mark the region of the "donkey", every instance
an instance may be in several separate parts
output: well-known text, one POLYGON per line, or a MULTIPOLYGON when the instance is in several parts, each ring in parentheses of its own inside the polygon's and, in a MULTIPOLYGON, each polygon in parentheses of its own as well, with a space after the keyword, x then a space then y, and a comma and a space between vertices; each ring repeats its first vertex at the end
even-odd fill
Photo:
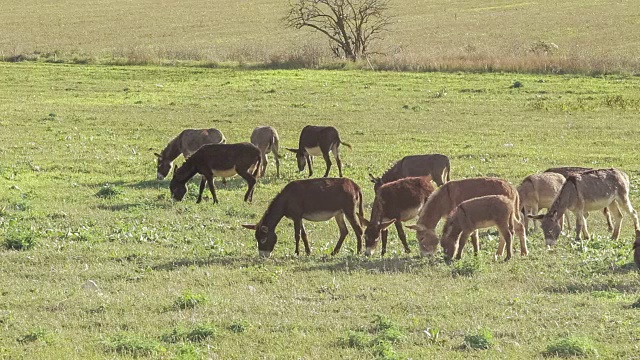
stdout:
POLYGON ((346 146, 351 149, 351 145, 340 140, 338 131, 335 127, 329 126, 317 126, 307 125, 302 129, 299 140, 299 145, 297 149, 289 148, 286 149, 296 154, 298 168, 301 173, 307 164, 309 169, 309 177, 313 176, 312 163, 312 156, 323 156, 326 164, 326 171, 323 177, 327 177, 329 173, 332 164, 329 155, 330 150, 333 153, 339 170, 339 177, 343 177, 342 168, 342 164, 340 156, 339 147, 341 144, 346 146))
POLYGON ((207 183, 213 198, 213 203, 218 203, 213 180, 213 176, 231 177, 237 174, 243 178, 248 183, 248 189, 244 197, 244 201, 251 201, 261 160, 260 150, 254 145, 250 143, 238 143, 236 144, 210 144, 204 145, 185 161, 181 167, 175 167, 174 176, 170 183, 170 190, 173 198, 178 201, 182 200, 187 191, 186 183, 199 172, 202 176, 197 203, 201 202, 204 189, 207 183))
POLYGON ((374 185, 374 191, 377 191, 383 184, 407 177, 426 176, 433 180, 438 186, 442 186, 446 182, 450 181, 450 162, 447 156, 439 154, 429 154, 425 155, 418 155, 406 156, 396 163, 381 176, 377 178, 370 174, 369 175, 374 185))
POLYGON ((264 176, 268 162, 266 155, 271 152, 273 152, 276 166, 276 176, 280 177, 279 168, 280 165, 279 160, 280 157, 279 152, 279 137, 276 129, 270 126, 261 126, 254 129, 251 135, 250 141, 260 149, 262 158, 261 163, 260 176, 264 176))
POLYGON ((536 219, 542 219, 542 227, 547 245, 551 246, 556 244, 561 230, 560 221, 564 213, 568 210, 572 211, 576 216, 576 240, 580 242, 582 234, 586 240, 590 237, 586 223, 585 215, 588 211, 599 210, 608 206, 614 218, 614 227, 611 237, 614 241, 618 239, 623 216, 620 208, 632 217, 634 224, 635 230, 639 230, 638 217, 629 200, 629 178, 627 174, 617 169, 596 169, 569 176, 547 213, 543 215, 529 216, 536 219))
MULTIPOLYGON (((537 174, 528 175, 517 188, 524 216, 524 225, 526 230, 529 231, 529 219, 528 215, 537 215, 540 209, 548 209, 551 205, 565 182, 565 177, 558 173, 548 172, 537 174)), ((533 229, 537 230, 537 223, 533 220, 533 229)), ((565 216, 565 220, 568 222, 568 217, 565 216)))
POLYGON ((184 129, 179 135, 169 142, 165 148, 160 154, 154 153, 157 158, 157 179, 162 180, 167 176, 172 167, 172 163, 181 153, 186 159, 198 150, 202 145, 209 144, 227 143, 225 137, 218 129, 211 128, 209 129, 184 129))
POLYGON ((348 232, 344 217, 348 220, 356 235, 357 241, 357 252, 361 253, 362 243, 362 229, 357 216, 363 216, 363 199, 361 190, 357 184, 348 178, 319 178, 293 181, 286 185, 280 193, 273 199, 260 221, 256 224, 243 224, 242 226, 248 229, 254 230, 260 256, 269 257, 277 242, 276 227, 284 216, 294 221, 295 253, 299 256, 299 247, 300 237, 302 237, 306 254, 310 255, 310 247, 302 219, 316 222, 329 220, 334 217, 339 227, 340 235, 338 241, 331 255, 338 253, 348 232))
MULTIPOLYGON (((444 226, 441 244, 447 263, 453 258, 460 259, 466 240, 470 234, 479 229, 497 226, 500 236, 500 241, 496 255, 496 259, 500 257, 506 244, 507 253, 505 262, 512 258, 512 241, 514 234, 515 224, 519 222, 517 218, 518 210, 511 199, 502 195, 488 195, 464 201, 457 206, 447 219, 444 226)), ((474 254, 478 254, 479 248, 478 243, 474 241, 474 254)))
MULTIPOLYGON (((517 212, 516 232, 520 239, 520 251, 523 256, 528 255, 525 230, 520 220, 520 201, 516 188, 505 180, 494 178, 483 177, 455 180, 448 182, 435 191, 421 210, 416 224, 407 227, 416 230, 423 256, 434 254, 437 249, 438 240, 435 229, 441 218, 446 216, 465 200, 488 195, 503 195, 512 200, 517 212)), ((479 246, 478 234, 476 230, 472 236, 475 249, 479 246)))
MULTIPOLYGON (((566 179, 571 175, 581 174, 582 172, 594 170, 593 168, 582 167, 578 167, 572 166, 574 167, 562 167, 550 168, 544 171, 546 173, 557 173, 563 175, 566 179)), ((606 206, 602 211, 605 217, 607 223, 608 231, 611 232, 613 231, 613 226, 609 210, 606 206)), ((588 218, 589 214, 587 212, 584 217, 588 218)))
POLYGON ((378 239, 382 237, 382 245, 381 256, 385 255, 386 251, 388 230, 387 227, 394 223, 406 253, 410 253, 405 233, 401 223, 413 219, 418 215, 420 209, 435 190, 428 177, 408 177, 384 184, 377 190, 375 199, 372 208, 372 212, 370 221, 361 216, 360 220, 366 227, 364 234, 366 248, 365 255, 369 256, 374 253, 378 243, 378 239))

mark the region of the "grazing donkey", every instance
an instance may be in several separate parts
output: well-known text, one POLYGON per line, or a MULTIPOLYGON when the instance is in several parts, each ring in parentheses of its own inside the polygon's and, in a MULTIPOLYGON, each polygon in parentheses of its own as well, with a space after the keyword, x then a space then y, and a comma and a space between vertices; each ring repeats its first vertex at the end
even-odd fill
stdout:
POLYGON ((169 142, 165 148, 160 154, 154 153, 157 158, 157 179, 162 180, 167 176, 172 167, 172 163, 181 153, 186 159, 198 150, 202 145, 209 144, 217 144, 226 142, 224 135, 217 129, 212 128, 208 129, 184 129, 179 135, 169 142))
MULTIPOLYGON (((504 195, 514 203, 517 215, 516 232, 520 239, 520 251, 523 256, 528 255, 525 230, 520 221, 520 210, 519 197, 516 188, 505 180, 494 178, 483 177, 455 180, 448 182, 439 188, 431 195, 421 211, 416 224, 407 227, 416 230, 423 256, 434 254, 437 249, 438 240, 435 229, 441 218, 446 216, 465 200, 488 195, 504 195)), ((478 247, 479 240, 477 230, 472 236, 474 243, 474 248, 478 247)))
POLYGON ((276 176, 279 177, 279 165, 280 167, 279 158, 280 158, 279 151, 279 137, 276 129, 270 126, 261 126, 254 129, 251 135, 250 141, 260 149, 262 158, 261 163, 260 176, 264 176, 268 162, 266 154, 273 152, 276 166, 276 176))
MULTIPOLYGON (((502 195, 488 195, 464 201, 457 206, 447 219, 443 229, 441 244, 447 263, 453 258, 460 259, 467 237, 476 230, 496 226, 500 234, 500 241, 496 255, 496 259, 501 256, 505 245, 507 250, 506 261, 512 258, 512 241, 514 234, 515 224, 519 222, 518 218, 518 210, 511 199, 502 195)), ((479 249, 479 244, 474 241, 474 252, 477 256, 479 249)))
POLYGON ((358 185, 350 179, 344 178, 319 178, 293 181, 286 185, 283 189, 272 201, 260 221, 256 224, 243 224, 245 228, 255 230, 255 235, 258 245, 259 254, 264 257, 269 257, 274 248, 277 241, 275 228, 284 216, 294 221, 295 249, 295 254, 299 256, 299 243, 302 236, 306 254, 310 255, 310 248, 304 226, 302 222, 303 219, 316 222, 329 220, 334 217, 339 227, 340 234, 339 239, 331 255, 338 253, 348 232, 344 219, 345 215, 357 237, 357 252, 361 253, 362 243, 362 229, 357 216, 363 216, 363 200, 361 191, 358 185))
POLYGON ((371 180, 374 184, 374 191, 377 191, 380 186, 386 183, 407 177, 426 176, 433 180, 438 186, 442 186, 446 182, 450 181, 450 162, 447 156, 439 154, 429 154, 425 155, 418 155, 406 156, 396 163, 379 178, 375 178, 373 175, 369 174, 371 180))
MULTIPOLYGON (((594 170, 593 168, 581 167, 577 167, 562 167, 550 168, 544 171, 546 173, 557 173, 563 175, 566 180, 570 175, 574 175, 582 173, 582 172, 594 170)), ((613 232, 613 226, 609 210, 606 206, 602 211, 606 219, 607 225, 609 232, 613 232)), ((585 218, 588 218, 589 214, 585 214, 585 218)))
POLYGON ((231 177, 237 174, 243 178, 249 185, 243 201, 251 201, 261 160, 260 150, 254 145, 250 143, 238 143, 236 144, 208 144, 203 146, 186 160, 182 166, 174 170, 174 176, 170 183, 170 189, 173 198, 178 201, 182 200, 187 191, 186 183, 199 172, 202 176, 197 203, 201 203, 204 186, 208 183, 209 189, 213 197, 213 202, 218 203, 213 180, 213 176, 231 177))
MULTIPOLYGON (((537 215, 540 209, 548 209, 551 205, 565 182, 565 177, 558 173, 548 172, 537 174, 528 175, 517 188, 524 216, 524 225, 527 232, 529 228, 528 224, 529 220, 528 215, 537 215)), ((537 229, 536 221, 533 221, 533 230, 537 229)), ((568 217, 565 216, 565 220, 568 222, 568 217)))
POLYGON ((365 234, 365 243, 366 249, 365 253, 368 257, 375 251, 380 237, 382 238, 382 245, 381 256, 385 255, 386 251, 388 230, 387 227, 394 223, 406 253, 410 252, 407 242, 406 236, 401 223, 413 219, 418 215, 420 209, 435 190, 428 177, 408 177, 384 184, 377 190, 375 199, 372 208, 371 219, 360 218, 361 222, 366 226, 365 234))
POLYGON ((631 216, 636 230, 640 229, 638 217, 629 200, 629 179, 627 174, 619 170, 611 168, 612 169, 596 169, 569 176, 546 214, 529 217, 542 220, 542 227, 547 245, 552 246, 557 242, 561 229, 560 222, 564 213, 568 210, 572 211, 576 216, 576 240, 580 242, 582 234, 586 240, 590 237, 587 229, 585 215, 588 211, 599 210, 608 206, 614 218, 614 227, 611 238, 614 240, 618 239, 623 216, 620 208, 631 216))
POLYGON ((335 127, 329 126, 315 126, 307 125, 302 129, 299 140, 299 145, 297 149, 287 148, 287 150, 295 153, 297 158, 298 168, 301 173, 307 164, 309 169, 309 177, 313 175, 312 164, 312 156, 323 156, 326 164, 326 171, 323 177, 327 177, 329 173, 332 164, 328 153, 332 152, 336 160, 339 172, 339 176, 343 177, 342 168, 342 164, 340 156, 339 147, 341 144, 346 146, 351 149, 351 145, 340 140, 338 131, 335 127))

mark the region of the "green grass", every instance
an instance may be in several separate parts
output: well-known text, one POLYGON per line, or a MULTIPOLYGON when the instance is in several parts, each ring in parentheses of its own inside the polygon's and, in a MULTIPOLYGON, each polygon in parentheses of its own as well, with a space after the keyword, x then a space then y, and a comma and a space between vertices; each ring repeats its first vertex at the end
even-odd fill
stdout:
MULTIPOLYGON (((380 174, 393 162, 408 154, 441 152, 451 158, 453 179, 494 174, 517 184, 527 175, 557 164, 620 168, 630 174, 632 203, 640 208, 638 142, 638 77, 609 76, 603 77, 442 73, 403 73, 348 71, 246 71, 201 68, 84 66, 26 63, 0 64, 0 242, 15 231, 32 234, 36 245, 23 251, 0 249, 0 357, 15 358, 243 358, 466 358, 470 355, 491 358, 539 358, 551 343, 572 333, 590 338, 602 358, 628 358, 638 355, 639 311, 631 306, 640 296, 637 273, 630 252, 634 232, 626 216, 619 241, 609 241, 603 217, 593 213, 588 226, 594 237, 580 246, 563 236, 554 250, 547 252, 540 232, 531 235, 527 259, 516 254, 510 262, 492 260, 498 243, 494 232, 482 233, 478 260, 467 245, 462 264, 446 265, 441 257, 420 259, 414 233, 408 232, 411 255, 405 255, 395 230, 390 231, 387 258, 356 256, 353 231, 336 257, 329 255, 339 235, 335 222, 305 224, 312 248, 312 256, 294 256, 293 225, 284 218, 277 230, 279 241, 270 259, 259 259, 253 234, 240 225, 257 221, 274 195, 291 180, 301 178, 291 154, 281 161, 282 179, 273 178, 273 160, 257 186, 252 204, 241 202, 247 186, 238 178, 218 187, 219 204, 195 203, 196 182, 183 202, 171 202, 167 181, 156 181, 154 154, 184 127, 215 127, 223 131, 229 142, 247 141, 254 126, 270 124, 279 130, 282 147, 295 147, 300 129, 307 124, 336 125, 343 140, 355 146, 342 151, 345 175, 362 185, 367 216, 374 194, 367 173, 380 174), (492 330, 494 346, 477 354, 463 349, 464 338, 483 328, 492 330), (213 336, 202 341, 163 341, 175 329, 180 336, 203 324, 217 330, 213 336), (375 313, 393 325, 384 340, 372 346, 370 340, 378 336, 375 313), (341 340, 353 332, 367 335, 366 347, 344 346, 341 340), (175 302, 188 294, 202 295, 207 300, 181 310, 175 302), (122 190, 119 196, 102 198, 95 195, 108 184, 122 190), (51 336, 52 341, 18 342, 34 331, 51 336), (457 265, 473 276, 455 275, 457 265), (100 290, 82 288, 91 279, 100 290), (524 86, 510 88, 516 80, 524 86)), ((316 174, 325 168, 316 160, 316 174)))
MULTIPOLYGON (((217 66, 219 62, 277 64, 281 66, 317 66, 318 62, 332 67, 326 39, 311 31, 286 29, 282 20, 289 2, 277 0, 219 0, 214 4, 206 0, 164 1, 160 4, 152 0, 131 1, 115 0, 70 0, 46 6, 35 0, 4 0, 0 19, 3 35, 0 39, 0 57, 4 59, 36 59, 49 62, 68 61, 77 63, 102 62, 135 64, 201 61, 217 66)), ((616 71, 637 72, 640 43, 636 35, 640 24, 640 8, 632 2, 617 1, 571 0, 560 2, 548 0, 515 2, 502 0, 443 2, 412 0, 391 0, 389 13, 395 18, 383 40, 373 46, 376 67, 391 69, 431 70, 472 69, 476 71, 500 70, 550 72, 607 72, 616 71)))

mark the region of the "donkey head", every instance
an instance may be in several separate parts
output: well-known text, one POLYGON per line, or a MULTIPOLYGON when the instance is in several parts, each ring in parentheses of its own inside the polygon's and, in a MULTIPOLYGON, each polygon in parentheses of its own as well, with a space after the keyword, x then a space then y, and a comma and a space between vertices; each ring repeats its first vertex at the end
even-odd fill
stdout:
POLYGON ((440 243, 443 249, 445 257, 445 261, 449 262, 456 256, 460 243, 459 238, 462 232, 454 226, 452 222, 448 218, 443 228, 443 234, 440 243))
POLYGON ((172 161, 168 161, 168 159, 160 154, 156 153, 153 154, 157 157, 157 179, 159 180, 163 180, 167 176, 171 169, 172 165, 172 161))
POLYGON ((545 241, 547 246, 551 246, 555 245, 561 232, 562 224, 562 216, 555 210, 551 211, 546 214, 534 215, 529 215, 529 218, 541 220, 541 226, 545 237, 545 241))
POLYGON ((374 191, 376 191, 380 188, 379 187, 383 185, 383 182, 381 178, 379 177, 374 177, 370 172, 369 174, 370 180, 374 185, 374 191))
POLYGON ((174 169, 174 175, 169 185, 171 193, 173 199, 177 201, 181 201, 184 197, 187 192, 187 188, 186 181, 184 182, 179 181, 177 175, 176 177, 177 166, 175 166, 174 169))
POLYGON ((299 149, 287 148, 286 149, 296 154, 297 164, 298 164, 298 168, 300 172, 304 170, 306 165, 306 161, 309 156, 307 152, 303 149, 299 149))
POLYGON ((269 227, 259 224, 243 224, 242 226, 247 229, 255 230, 255 238, 258 244, 259 255, 263 257, 269 257, 274 248, 277 241, 277 236, 273 228, 270 229, 269 227))
POLYGON ((421 253, 422 256, 429 256, 435 254, 439 241, 436 233, 434 229, 428 229, 424 224, 417 223, 417 224, 405 226, 408 228, 416 231, 417 239, 420 245, 421 253))
POLYGON ((396 219, 392 219, 387 221, 382 222, 376 221, 369 221, 360 215, 360 220, 363 225, 367 227, 364 232, 366 251, 365 249, 365 255, 368 256, 372 255, 375 251, 382 231, 392 224, 395 223, 396 219))

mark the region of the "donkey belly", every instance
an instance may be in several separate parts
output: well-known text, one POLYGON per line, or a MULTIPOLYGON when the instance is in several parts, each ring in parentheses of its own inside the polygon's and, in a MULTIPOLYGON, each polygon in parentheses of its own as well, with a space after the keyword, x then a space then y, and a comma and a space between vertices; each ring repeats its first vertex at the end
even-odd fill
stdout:
POLYGON ((484 220, 486 221, 481 221, 476 223, 475 225, 476 229, 484 229, 492 227, 497 225, 496 224, 495 221, 491 220, 484 220))
POLYGON ((214 169, 213 171, 213 175, 218 177, 229 178, 235 176, 237 173, 235 167, 232 167, 234 168, 224 170, 218 169, 214 169))
POLYGON ((411 208, 403 210, 400 214, 400 221, 404 222, 407 221, 411 220, 418 216, 419 212, 419 211, 421 207, 417 207, 415 208, 411 208))
POLYGON ((316 222, 327 221, 333 218, 340 213, 341 213, 341 210, 337 211, 320 211, 308 213, 303 214, 303 218, 310 221, 316 222))
POLYGON ((313 156, 321 156, 323 155, 321 150, 319 146, 318 147, 308 148, 305 147, 306 152, 310 155, 313 156))

